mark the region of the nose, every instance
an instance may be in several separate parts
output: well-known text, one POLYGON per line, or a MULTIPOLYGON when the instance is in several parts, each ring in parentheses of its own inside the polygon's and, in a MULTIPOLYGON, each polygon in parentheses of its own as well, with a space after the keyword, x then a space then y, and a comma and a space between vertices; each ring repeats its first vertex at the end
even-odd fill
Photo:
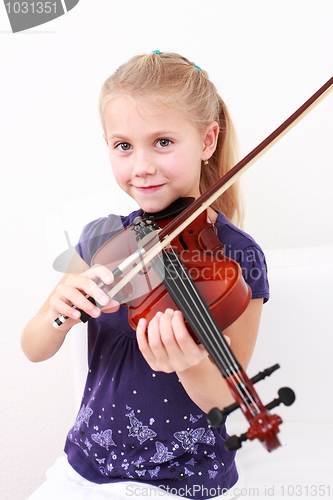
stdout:
POLYGON ((151 156, 148 152, 141 151, 137 151, 134 158, 133 173, 135 176, 142 177, 155 174, 157 169, 155 164, 151 156))

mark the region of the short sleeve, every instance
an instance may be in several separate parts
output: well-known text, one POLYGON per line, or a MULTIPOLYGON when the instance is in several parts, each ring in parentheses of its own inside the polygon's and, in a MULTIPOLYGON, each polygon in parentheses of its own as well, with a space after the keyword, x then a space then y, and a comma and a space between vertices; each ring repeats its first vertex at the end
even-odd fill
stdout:
POLYGON ((267 266, 265 256, 264 254, 258 246, 250 246, 242 250, 234 250, 234 260, 236 260, 242 269, 242 274, 244 279, 251 289, 253 299, 259 298, 263 298, 266 303, 269 298, 269 286, 267 274, 267 266))
POLYGON ((215 225, 217 229, 219 238, 223 246, 225 255, 238 263, 242 270, 242 274, 245 281, 251 289, 253 299, 263 298, 266 303, 269 298, 269 284, 267 274, 267 266, 265 256, 261 248, 255 240, 250 235, 229 222, 221 212, 218 212, 218 216, 215 225))
POLYGON ((136 211, 127 216, 111 215, 91 221, 84 227, 76 247, 76 251, 85 262, 89 265, 93 256, 101 246, 113 236, 125 227, 133 222, 134 219, 140 211, 136 211))

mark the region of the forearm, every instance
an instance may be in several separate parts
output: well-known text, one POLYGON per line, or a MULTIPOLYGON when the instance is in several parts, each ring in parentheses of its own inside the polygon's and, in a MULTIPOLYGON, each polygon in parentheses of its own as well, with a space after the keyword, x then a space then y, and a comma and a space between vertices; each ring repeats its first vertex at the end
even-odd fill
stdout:
POLYGON ((30 361, 36 362, 43 361, 50 358, 59 350, 65 339, 69 329, 63 330, 55 329, 52 325, 51 311, 38 314, 29 321, 23 331, 21 338, 21 346, 24 353, 30 361))
POLYGON ((209 357, 206 357, 198 364, 181 372, 177 373, 179 379, 190 398, 206 413, 207 413, 214 407, 222 408, 235 402, 226 383, 216 365, 210 361, 209 357))
POLYGON ((97 279, 107 284, 112 284, 113 276, 110 270, 102 266, 96 266, 89 268, 83 260, 75 253, 70 264, 71 273, 65 273, 57 286, 52 292, 37 314, 28 323, 22 332, 21 343, 22 349, 29 360, 36 362, 45 360, 53 356, 59 349, 63 343, 69 330, 76 324, 80 322, 78 310, 82 310, 91 316, 96 318, 101 314, 101 310, 88 300, 87 296, 94 298, 96 302, 105 306, 103 312, 113 313, 119 309, 119 303, 109 299, 96 283, 97 279), (68 316, 66 322, 57 329, 52 326, 53 320, 62 315, 68 316), (79 273, 80 270, 85 272, 79 273))

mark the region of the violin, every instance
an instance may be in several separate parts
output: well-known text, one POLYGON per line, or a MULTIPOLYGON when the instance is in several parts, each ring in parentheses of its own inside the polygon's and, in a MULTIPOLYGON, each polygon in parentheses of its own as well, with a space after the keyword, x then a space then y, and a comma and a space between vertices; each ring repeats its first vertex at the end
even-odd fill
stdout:
MULTIPOLYGON (((223 255, 223 248, 207 215, 207 208, 261 156, 316 105, 333 90, 333 77, 275 131, 204 194, 190 203, 185 199, 158 214, 145 214, 111 238, 97 251, 92 260, 91 265, 104 265, 112 270, 115 280, 111 287, 100 282, 99 286, 112 298, 128 305, 130 325, 135 328, 140 317, 145 317, 149 321, 157 311, 168 307, 181 309, 190 332, 205 348, 225 379, 236 402, 221 411, 216 407, 207 414, 209 424, 216 427, 224 424, 226 417, 239 407, 250 424, 248 431, 239 436, 231 436, 225 443, 226 450, 231 451, 241 448, 243 441, 258 439, 269 452, 281 446, 277 436, 282 420, 278 415, 270 414, 270 410, 282 403, 289 407, 295 400, 294 392, 288 388, 279 389, 278 398, 264 406, 252 385, 274 372, 279 364, 267 369, 250 379, 237 360, 221 332, 241 315, 251 299, 251 293, 243 278, 239 264, 223 255), (129 257, 117 254, 127 248, 129 257), (193 258, 198 251, 201 259, 193 258)), ((64 323, 66 315, 54 320, 53 326, 57 327, 64 323)), ((91 317, 81 310, 81 321, 86 321, 91 317)), ((94 299, 87 296, 94 303, 94 299)))
MULTIPOLYGON (((267 409, 262 403, 251 382, 237 360, 221 332, 236 320, 246 310, 251 298, 251 290, 243 278, 241 269, 238 263, 224 255, 223 246, 218 238, 215 228, 209 221, 208 211, 201 214, 179 235, 129 282, 116 294, 112 293, 112 297, 128 307, 129 324, 135 329, 141 316, 150 321, 157 312, 169 308, 182 310, 187 327, 195 340, 202 343, 225 379, 237 404, 225 408, 221 413, 216 407, 208 413, 208 424, 217 427, 224 424, 227 414, 240 407, 250 424, 250 429, 239 438, 232 436, 226 441, 225 446, 228 451, 236 450, 245 439, 259 439, 269 452, 281 445, 276 436, 282 421, 278 415, 270 415, 267 409)), ((103 265, 114 272, 126 247, 132 256, 138 244, 151 235, 158 233, 161 227, 166 227, 170 221, 167 217, 170 213, 174 214, 194 199, 181 199, 159 214, 144 214, 101 246, 92 258, 91 265, 103 265)), ((292 389, 284 388, 288 393, 289 400, 284 399, 285 404, 291 404, 295 398, 292 389)), ((116 279, 116 287, 124 278, 124 274, 116 279)), ((266 370, 265 377, 273 372, 279 365, 275 365, 274 370, 266 370)))
MULTIPOLYGON (((197 294, 203 298, 205 305, 209 308, 218 324, 219 332, 234 322, 246 308, 251 298, 251 290, 242 277, 241 267, 234 261, 223 254, 223 246, 217 236, 215 227, 209 222, 207 212, 204 212, 177 237, 172 241, 172 245, 159 254, 148 266, 143 268, 129 283, 113 296, 115 300, 127 305, 129 322, 133 329, 137 327, 139 319, 143 316, 149 322, 159 310, 173 309, 190 307, 185 301, 187 295, 194 293, 193 289, 181 290, 184 281, 189 286, 193 282, 197 294)), ((162 212, 155 214, 144 214, 135 219, 132 224, 115 235, 97 250, 91 261, 91 265, 102 265, 114 272, 117 262, 122 262, 124 248, 133 255, 138 246, 146 236, 158 231, 170 223, 169 214, 176 213, 192 202, 195 198, 182 198, 162 212)), ((192 304, 192 310, 186 313, 188 329, 194 338, 198 337, 196 330, 191 324, 195 316, 201 313, 197 310, 198 305, 192 304)), ((123 277, 115 281, 121 284, 123 277)))

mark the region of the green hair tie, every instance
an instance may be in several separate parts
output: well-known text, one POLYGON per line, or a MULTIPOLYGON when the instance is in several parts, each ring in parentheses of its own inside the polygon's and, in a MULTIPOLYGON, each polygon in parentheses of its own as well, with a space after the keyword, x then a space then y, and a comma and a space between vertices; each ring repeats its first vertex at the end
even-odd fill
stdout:
POLYGON ((193 66, 198 69, 199 69, 200 72, 202 72, 202 70, 199 66, 195 65, 193 66))
POLYGON ((153 51, 151 52, 154 53, 160 54, 162 53, 158 50, 153 51))

